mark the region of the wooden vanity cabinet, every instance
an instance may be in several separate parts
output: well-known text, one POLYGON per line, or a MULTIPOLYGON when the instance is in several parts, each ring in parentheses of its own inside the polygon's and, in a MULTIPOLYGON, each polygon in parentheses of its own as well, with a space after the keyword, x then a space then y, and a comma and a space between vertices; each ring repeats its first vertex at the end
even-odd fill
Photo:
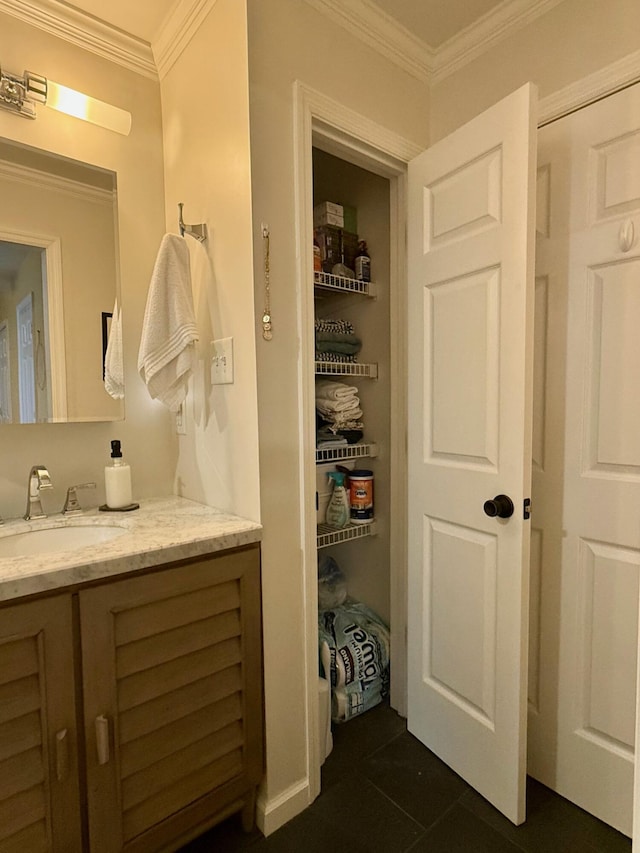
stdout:
POLYGON ((74 657, 71 595, 11 605, 0 610, 0 853, 40 853, 44 851, 82 851, 81 817, 76 720, 74 657))
MULTIPOLYGON (((256 790, 263 773, 262 659, 259 549, 257 545, 80 590, 77 595, 80 641, 82 716, 79 777, 83 780, 90 853, 172 851, 234 812, 241 811, 247 828, 253 824, 256 790)), ((81 845, 59 843, 55 841, 41 850, 81 850, 81 845)), ((48 608, 72 601, 69 595, 38 602, 48 608)), ((72 629, 69 623, 64 646, 68 651, 72 629)), ((78 777, 71 753, 69 774, 78 777)), ((48 679, 50 690, 57 694, 59 685, 48 679)), ((64 687, 73 698, 72 681, 64 687)), ((64 725, 56 716, 53 728, 64 725)))

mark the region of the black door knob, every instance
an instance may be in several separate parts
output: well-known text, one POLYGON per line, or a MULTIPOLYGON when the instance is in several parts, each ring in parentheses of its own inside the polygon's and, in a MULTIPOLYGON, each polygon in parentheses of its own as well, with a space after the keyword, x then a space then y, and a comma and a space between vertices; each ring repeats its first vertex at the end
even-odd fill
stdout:
POLYGON ((484 512, 491 517, 508 518, 512 516, 514 511, 514 505, 511 499, 506 495, 501 494, 496 496, 493 500, 487 500, 484 504, 484 512))

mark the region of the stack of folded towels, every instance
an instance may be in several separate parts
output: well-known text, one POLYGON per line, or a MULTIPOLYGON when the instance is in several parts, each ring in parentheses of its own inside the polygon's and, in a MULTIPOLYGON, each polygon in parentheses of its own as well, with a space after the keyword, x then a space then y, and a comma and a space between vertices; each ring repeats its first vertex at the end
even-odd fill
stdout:
POLYGON ((316 380, 316 410, 323 424, 318 430, 318 447, 325 441, 335 439, 337 435, 359 439, 362 435, 363 425, 361 419, 363 414, 360 405, 357 387, 338 382, 327 380, 316 380), (360 433, 354 436, 353 432, 360 433))
POLYGON ((347 362, 353 363, 357 361, 356 357, 362 346, 361 340, 354 333, 353 325, 349 321, 341 320, 318 319, 315 324, 315 337, 316 361, 347 362))

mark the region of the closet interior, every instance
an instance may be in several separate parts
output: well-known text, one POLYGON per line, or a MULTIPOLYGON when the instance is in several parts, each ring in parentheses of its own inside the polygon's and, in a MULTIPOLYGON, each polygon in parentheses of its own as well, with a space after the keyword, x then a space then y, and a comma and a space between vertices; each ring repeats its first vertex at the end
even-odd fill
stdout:
MULTIPOLYGON (((391 613, 390 580, 393 569, 391 485, 392 469, 392 413, 391 409, 392 357, 390 321, 391 307, 390 278, 390 181, 314 146, 313 165, 314 237, 316 257, 314 283, 315 326, 316 341, 315 370, 316 391, 328 381, 349 387, 357 399, 361 432, 346 429, 348 443, 336 447, 333 441, 324 444, 319 438, 338 428, 339 423, 324 420, 318 409, 319 400, 316 396, 316 482, 317 554, 320 568, 331 557, 345 576, 348 597, 364 604, 389 627, 391 613), (332 482, 328 474, 340 468, 373 473, 373 519, 336 529, 325 524, 327 506, 332 494, 332 482), (362 343, 354 361, 343 360, 338 353, 319 351, 319 329, 340 328, 362 343), (365 240, 370 257, 370 282, 356 280, 351 274, 337 275, 336 263, 342 263, 354 272, 354 250, 359 240, 365 240), (334 220, 327 226, 326 202, 343 207, 344 223, 340 257, 335 257, 327 244, 339 229, 334 220)), ((341 714, 333 695, 333 719, 341 714)))

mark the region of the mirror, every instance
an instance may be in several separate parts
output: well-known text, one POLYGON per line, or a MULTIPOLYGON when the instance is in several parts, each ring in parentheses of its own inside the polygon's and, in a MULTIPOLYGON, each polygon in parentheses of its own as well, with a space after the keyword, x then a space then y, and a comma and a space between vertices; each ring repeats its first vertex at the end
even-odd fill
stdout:
POLYGON ((0 423, 22 424, 27 423, 109 421, 123 419, 122 383, 108 380, 121 377, 122 353, 117 319, 113 317, 118 295, 117 208, 116 174, 100 168, 0 139, 0 423))

